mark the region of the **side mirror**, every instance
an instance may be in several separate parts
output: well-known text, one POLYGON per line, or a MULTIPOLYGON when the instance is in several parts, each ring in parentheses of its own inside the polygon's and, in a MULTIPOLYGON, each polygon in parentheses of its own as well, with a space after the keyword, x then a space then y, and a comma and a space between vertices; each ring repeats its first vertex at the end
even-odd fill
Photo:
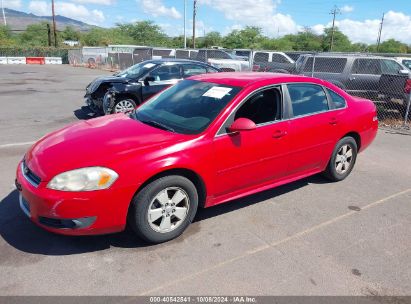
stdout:
POLYGON ((144 85, 148 86, 149 84, 149 82, 151 82, 155 81, 155 78, 152 76, 148 76, 144 78, 144 85))
POLYGON ((235 133, 243 131, 250 131, 255 129, 256 128, 256 124, 251 120, 247 118, 237 118, 228 129, 231 132, 235 133))
POLYGON ((410 73, 410 71, 406 69, 402 69, 404 70, 400 70, 398 73, 401 75, 409 75, 410 73))

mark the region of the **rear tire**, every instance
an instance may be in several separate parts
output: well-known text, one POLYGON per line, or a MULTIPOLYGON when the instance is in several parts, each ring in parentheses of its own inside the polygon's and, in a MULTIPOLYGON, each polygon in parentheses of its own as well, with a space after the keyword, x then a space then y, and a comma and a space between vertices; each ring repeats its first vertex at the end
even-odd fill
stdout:
POLYGON ((344 137, 337 143, 334 149, 330 160, 325 171, 324 170, 323 174, 326 178, 334 182, 344 180, 351 172, 355 164, 357 156, 357 144, 354 138, 350 137, 344 137))
POLYGON ((155 180, 144 187, 133 199, 130 208, 128 219, 130 225, 136 234, 141 238, 150 243, 162 243, 173 239, 181 235, 186 228, 190 225, 194 218, 198 207, 198 194, 196 188, 192 182, 184 177, 176 175, 170 175, 155 180))

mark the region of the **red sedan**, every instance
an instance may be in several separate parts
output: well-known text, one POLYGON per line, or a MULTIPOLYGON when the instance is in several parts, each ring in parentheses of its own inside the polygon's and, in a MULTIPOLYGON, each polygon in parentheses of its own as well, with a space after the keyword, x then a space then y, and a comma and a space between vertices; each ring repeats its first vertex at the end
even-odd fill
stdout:
POLYGON ((101 234, 122 231, 128 222, 140 237, 154 243, 167 241, 180 235, 192 221, 199 206, 209 207, 322 172, 331 181, 340 181, 347 177, 353 169, 357 154, 367 148, 376 136, 378 124, 375 106, 371 101, 353 97, 330 83, 317 79, 300 76, 266 73, 217 73, 196 76, 178 83, 149 100, 130 115, 118 114, 76 123, 43 137, 26 154, 17 169, 16 185, 20 192, 20 206, 33 222, 50 231, 70 235, 101 234))

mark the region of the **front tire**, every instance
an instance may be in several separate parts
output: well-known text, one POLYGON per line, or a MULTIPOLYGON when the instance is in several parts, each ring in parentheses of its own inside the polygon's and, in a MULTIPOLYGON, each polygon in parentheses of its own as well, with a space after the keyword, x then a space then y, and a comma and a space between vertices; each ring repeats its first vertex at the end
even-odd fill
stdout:
POLYGON ((351 172, 355 164, 357 156, 357 144, 354 138, 350 137, 344 137, 338 142, 333 151, 333 153, 329 162, 326 169, 323 174, 326 178, 332 181, 340 181, 345 179, 351 172))
POLYGON ((129 224, 137 235, 141 238, 151 243, 162 243, 173 239, 181 235, 186 228, 190 225, 196 213, 198 205, 198 194, 196 188, 192 182, 184 177, 176 175, 170 175, 155 180, 147 185, 133 198, 129 213, 129 224))
POLYGON ((122 113, 129 113, 134 110, 137 106, 135 102, 131 99, 127 98, 122 98, 124 99, 120 99, 115 102, 111 112, 113 113, 111 114, 122 113))

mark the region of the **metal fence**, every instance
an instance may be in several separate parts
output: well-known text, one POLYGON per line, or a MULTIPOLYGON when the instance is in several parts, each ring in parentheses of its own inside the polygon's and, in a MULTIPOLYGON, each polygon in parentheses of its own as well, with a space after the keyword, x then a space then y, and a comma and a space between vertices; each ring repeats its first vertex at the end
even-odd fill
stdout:
POLYGON ((115 71, 124 69, 145 60, 167 58, 192 59, 208 63, 219 68, 223 71, 252 71, 288 73, 315 77, 326 80, 343 89, 352 95, 370 99, 376 104, 381 125, 409 129, 411 125, 410 95, 411 83, 410 77, 411 55, 400 57, 396 54, 377 54, 343 53, 285 52, 243 49, 228 50, 220 49, 177 49, 134 46, 110 46, 106 48, 97 48, 85 47, 81 49, 68 51, 68 59, 70 64, 110 70, 115 71))

